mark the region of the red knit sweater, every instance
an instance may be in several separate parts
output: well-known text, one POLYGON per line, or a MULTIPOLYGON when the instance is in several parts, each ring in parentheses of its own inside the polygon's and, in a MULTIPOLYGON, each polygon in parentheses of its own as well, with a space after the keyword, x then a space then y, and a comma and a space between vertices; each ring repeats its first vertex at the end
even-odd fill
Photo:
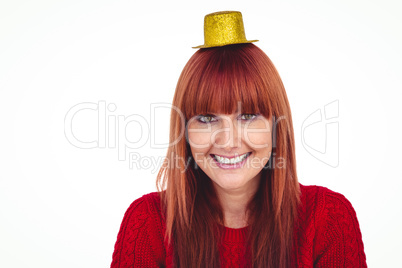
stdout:
MULTIPOLYGON (((356 268, 367 267, 361 233, 356 213, 351 204, 343 195, 320 186, 305 186, 301 184, 301 204, 299 208, 299 222, 295 230, 296 246, 294 252, 294 265, 298 267, 351 267, 356 268)), ((139 267, 172 267, 172 247, 168 247, 163 241, 165 229, 164 223, 161 217, 160 200, 158 193, 154 192, 145 195, 134 201, 125 213, 117 238, 113 255, 112 268, 139 267)), ((241 263, 240 260, 245 251, 245 238, 248 227, 234 229, 221 226, 223 230, 223 245, 220 251, 222 267, 248 267, 250 264, 241 263)))

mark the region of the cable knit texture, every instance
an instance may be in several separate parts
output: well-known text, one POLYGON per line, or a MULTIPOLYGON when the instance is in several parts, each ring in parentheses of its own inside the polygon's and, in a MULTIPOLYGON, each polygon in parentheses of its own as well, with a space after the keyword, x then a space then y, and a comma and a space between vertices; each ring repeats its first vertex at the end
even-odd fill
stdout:
MULTIPOLYGON (((351 204, 342 194, 332 191, 325 187, 313 185, 308 187, 301 184, 301 203, 298 210, 299 218, 294 230, 295 240, 293 250, 293 267, 351 267, 356 268, 367 267, 362 236, 356 214, 351 204)), ((116 241, 111 268, 142 267, 172 267, 173 253, 173 248, 164 243, 165 224, 161 216, 160 199, 157 192, 153 192, 140 197, 132 203, 125 213, 116 241)), ((246 254, 245 240, 249 227, 234 229, 221 226, 223 239, 220 248, 221 267, 251 267, 250 262, 246 254)))

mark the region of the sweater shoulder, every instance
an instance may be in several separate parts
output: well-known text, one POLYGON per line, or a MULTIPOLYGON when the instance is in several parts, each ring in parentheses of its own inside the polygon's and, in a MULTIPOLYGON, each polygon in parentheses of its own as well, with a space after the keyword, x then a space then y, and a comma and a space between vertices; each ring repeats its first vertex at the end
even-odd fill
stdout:
POLYGON ((155 236, 159 238, 159 241, 163 236, 164 227, 163 222, 164 222, 161 211, 161 206, 160 204, 161 200, 159 192, 151 192, 144 195, 137 199, 132 202, 126 213, 131 220, 131 221, 138 222, 143 219, 146 220, 146 227, 144 224, 143 228, 147 228, 151 230, 155 233, 155 236))
POLYGON ((314 226, 314 259, 315 267, 329 267, 328 265, 336 263, 343 267, 366 267, 366 260, 360 227, 356 213, 350 201, 342 194, 322 186, 313 185, 305 186, 300 184, 302 205, 305 209, 302 215, 306 216, 305 220, 310 219, 314 226))
POLYGON ((163 227, 158 207, 159 195, 157 191, 143 195, 132 202, 126 211, 123 218, 117 238, 113 255, 113 259, 111 267, 153 267, 164 263, 166 254, 163 242, 163 227))
POLYGON ((347 221, 354 221, 356 218, 356 213, 350 201, 342 194, 326 187, 315 185, 304 185, 300 184, 301 198, 300 214, 304 221, 312 221, 317 229, 321 229, 327 220, 336 219, 347 221))
POLYGON ((324 213, 330 208, 334 206, 341 210, 347 211, 354 210, 351 203, 344 195, 340 193, 323 186, 313 185, 304 185, 300 184, 302 198, 306 199, 305 203, 314 202, 320 210, 320 212, 324 213))
POLYGON ((302 203, 305 205, 309 205, 310 207, 314 206, 319 214, 324 213, 327 208, 335 205, 344 209, 348 210, 353 209, 352 205, 348 199, 342 194, 338 192, 332 190, 326 187, 317 185, 304 185, 300 184, 301 196, 302 203))
POLYGON ((327 189, 326 187, 314 185, 304 185, 299 182, 300 188, 300 194, 301 204, 300 208, 302 212, 302 214, 308 218, 314 218, 322 214, 325 204, 325 193, 327 189))
POLYGON ((350 201, 342 194, 321 186, 314 186, 317 200, 320 204, 321 210, 315 220, 316 233, 314 238, 315 244, 314 251, 316 267, 329 267, 328 265, 336 263, 343 267, 367 267, 363 241, 359 223, 356 212, 350 201))
POLYGON ((356 212, 351 202, 342 194, 324 187, 323 188, 323 197, 325 205, 324 208, 323 215, 326 222, 332 221, 343 227, 343 232, 357 233, 361 236, 359 225, 356 212))
POLYGON ((130 219, 147 218, 151 217, 152 218, 157 216, 159 205, 158 203, 160 199, 159 198, 158 192, 150 192, 152 193, 145 194, 142 196, 134 200, 130 205, 127 210, 125 214, 130 219))

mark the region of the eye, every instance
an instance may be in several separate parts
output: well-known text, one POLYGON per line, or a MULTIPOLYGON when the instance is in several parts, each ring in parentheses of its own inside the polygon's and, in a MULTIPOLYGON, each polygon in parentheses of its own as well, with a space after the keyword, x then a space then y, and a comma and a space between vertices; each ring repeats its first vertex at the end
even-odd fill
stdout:
POLYGON ((206 114, 208 115, 200 115, 197 117, 197 121, 201 122, 202 123, 209 123, 217 121, 216 118, 215 120, 213 115, 206 114))
POLYGON ((242 120, 251 120, 255 118, 256 116, 257 118, 257 114, 242 114, 241 117, 242 120))

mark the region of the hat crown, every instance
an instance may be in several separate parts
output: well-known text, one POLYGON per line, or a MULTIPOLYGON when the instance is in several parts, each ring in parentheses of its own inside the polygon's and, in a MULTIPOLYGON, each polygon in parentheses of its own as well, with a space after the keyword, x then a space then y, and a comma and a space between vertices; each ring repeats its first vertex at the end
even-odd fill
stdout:
POLYGON ((241 40, 246 40, 242 15, 240 12, 217 12, 205 16, 204 23, 204 38, 206 45, 217 45, 225 43, 235 43, 241 40))
POLYGON ((249 41, 246 39, 242 15, 241 12, 235 11, 219 11, 221 12, 216 12, 206 15, 204 19, 204 45, 193 48, 201 48, 221 46, 232 44, 247 43, 258 41, 259 40, 255 40, 249 41))

